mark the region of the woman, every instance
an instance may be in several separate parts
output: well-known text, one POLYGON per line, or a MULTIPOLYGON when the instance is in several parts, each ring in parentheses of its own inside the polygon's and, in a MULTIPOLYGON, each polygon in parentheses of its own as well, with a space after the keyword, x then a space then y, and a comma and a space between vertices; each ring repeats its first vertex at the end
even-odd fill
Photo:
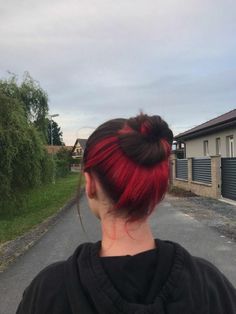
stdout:
POLYGON ((187 314, 194 313, 231 314, 236 313, 236 293, 234 288, 223 275, 211 264, 203 259, 191 256, 186 250, 176 243, 154 239, 148 222, 148 218, 156 206, 163 198, 167 189, 169 173, 169 158, 173 135, 166 122, 158 116, 149 116, 142 114, 134 118, 110 120, 98 127, 88 140, 84 155, 84 171, 86 182, 86 193, 89 205, 93 213, 100 219, 102 234, 102 240, 96 243, 87 243, 80 245, 68 260, 51 265, 39 273, 24 293, 22 301, 16 314, 64 314, 95 313, 108 314, 129 313, 187 314))

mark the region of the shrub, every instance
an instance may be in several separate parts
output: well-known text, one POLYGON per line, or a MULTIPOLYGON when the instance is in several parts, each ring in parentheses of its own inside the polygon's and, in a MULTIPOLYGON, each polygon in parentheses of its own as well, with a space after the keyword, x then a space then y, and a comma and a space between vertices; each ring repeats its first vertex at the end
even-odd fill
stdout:
POLYGON ((64 177, 70 173, 70 166, 71 156, 71 152, 66 149, 66 148, 62 146, 62 147, 58 152, 56 155, 55 161, 56 163, 56 177, 64 177))

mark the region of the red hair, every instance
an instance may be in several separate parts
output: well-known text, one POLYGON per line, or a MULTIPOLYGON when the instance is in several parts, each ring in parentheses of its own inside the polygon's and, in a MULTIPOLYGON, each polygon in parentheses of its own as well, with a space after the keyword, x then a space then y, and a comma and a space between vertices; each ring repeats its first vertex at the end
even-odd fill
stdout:
MULTIPOLYGON (((131 134, 137 137, 136 131, 126 123, 120 123, 120 128, 117 128, 117 120, 112 120, 106 123, 96 130, 87 143, 84 158, 84 171, 93 172, 97 177, 106 192, 114 203, 113 213, 123 217, 130 221, 141 220, 150 215, 157 203, 161 201, 168 187, 169 169, 169 165, 168 158, 170 154, 171 146, 166 138, 159 139, 158 147, 166 157, 154 164, 140 164, 137 160, 133 160, 129 155, 127 149, 122 148, 122 140, 127 141, 127 136, 129 139, 131 134), (108 129, 112 127, 112 121, 113 121, 116 127, 111 130, 109 135, 108 129)), ((140 128, 140 134, 145 133, 145 137, 150 130, 150 127, 147 122, 140 128)), ((132 145, 134 141, 131 137, 132 145)), ((142 154, 146 154, 145 150, 142 154)), ((149 147, 152 144, 148 143, 149 147)))

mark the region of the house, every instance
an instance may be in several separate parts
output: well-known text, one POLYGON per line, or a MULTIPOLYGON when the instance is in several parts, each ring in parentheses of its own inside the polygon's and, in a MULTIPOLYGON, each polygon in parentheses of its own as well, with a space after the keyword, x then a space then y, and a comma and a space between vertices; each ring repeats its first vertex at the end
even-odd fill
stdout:
POLYGON ((72 158, 76 159, 77 158, 81 158, 83 155, 85 148, 87 140, 88 139, 82 139, 78 138, 75 143, 72 149, 72 158))
POLYGON ((176 147, 183 147, 184 143, 184 158, 197 157, 202 157, 213 156, 218 155, 222 157, 236 157, 236 108, 224 114, 210 120, 191 129, 177 135, 175 138, 176 147))

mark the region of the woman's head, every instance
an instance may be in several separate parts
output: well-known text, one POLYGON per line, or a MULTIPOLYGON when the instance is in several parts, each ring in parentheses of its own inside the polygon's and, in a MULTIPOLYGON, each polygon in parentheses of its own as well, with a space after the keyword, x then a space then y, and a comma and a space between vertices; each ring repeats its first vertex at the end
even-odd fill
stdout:
POLYGON ((142 113, 134 118, 126 119, 116 119, 108 121, 97 128, 89 138, 86 145, 83 162, 84 164, 84 171, 89 173, 96 177, 104 191, 111 201, 113 205, 110 211, 114 215, 125 218, 129 222, 146 219, 154 209, 155 205, 161 201, 167 189, 169 174, 169 158, 173 138, 173 134, 168 125, 160 116, 149 116, 142 113))

